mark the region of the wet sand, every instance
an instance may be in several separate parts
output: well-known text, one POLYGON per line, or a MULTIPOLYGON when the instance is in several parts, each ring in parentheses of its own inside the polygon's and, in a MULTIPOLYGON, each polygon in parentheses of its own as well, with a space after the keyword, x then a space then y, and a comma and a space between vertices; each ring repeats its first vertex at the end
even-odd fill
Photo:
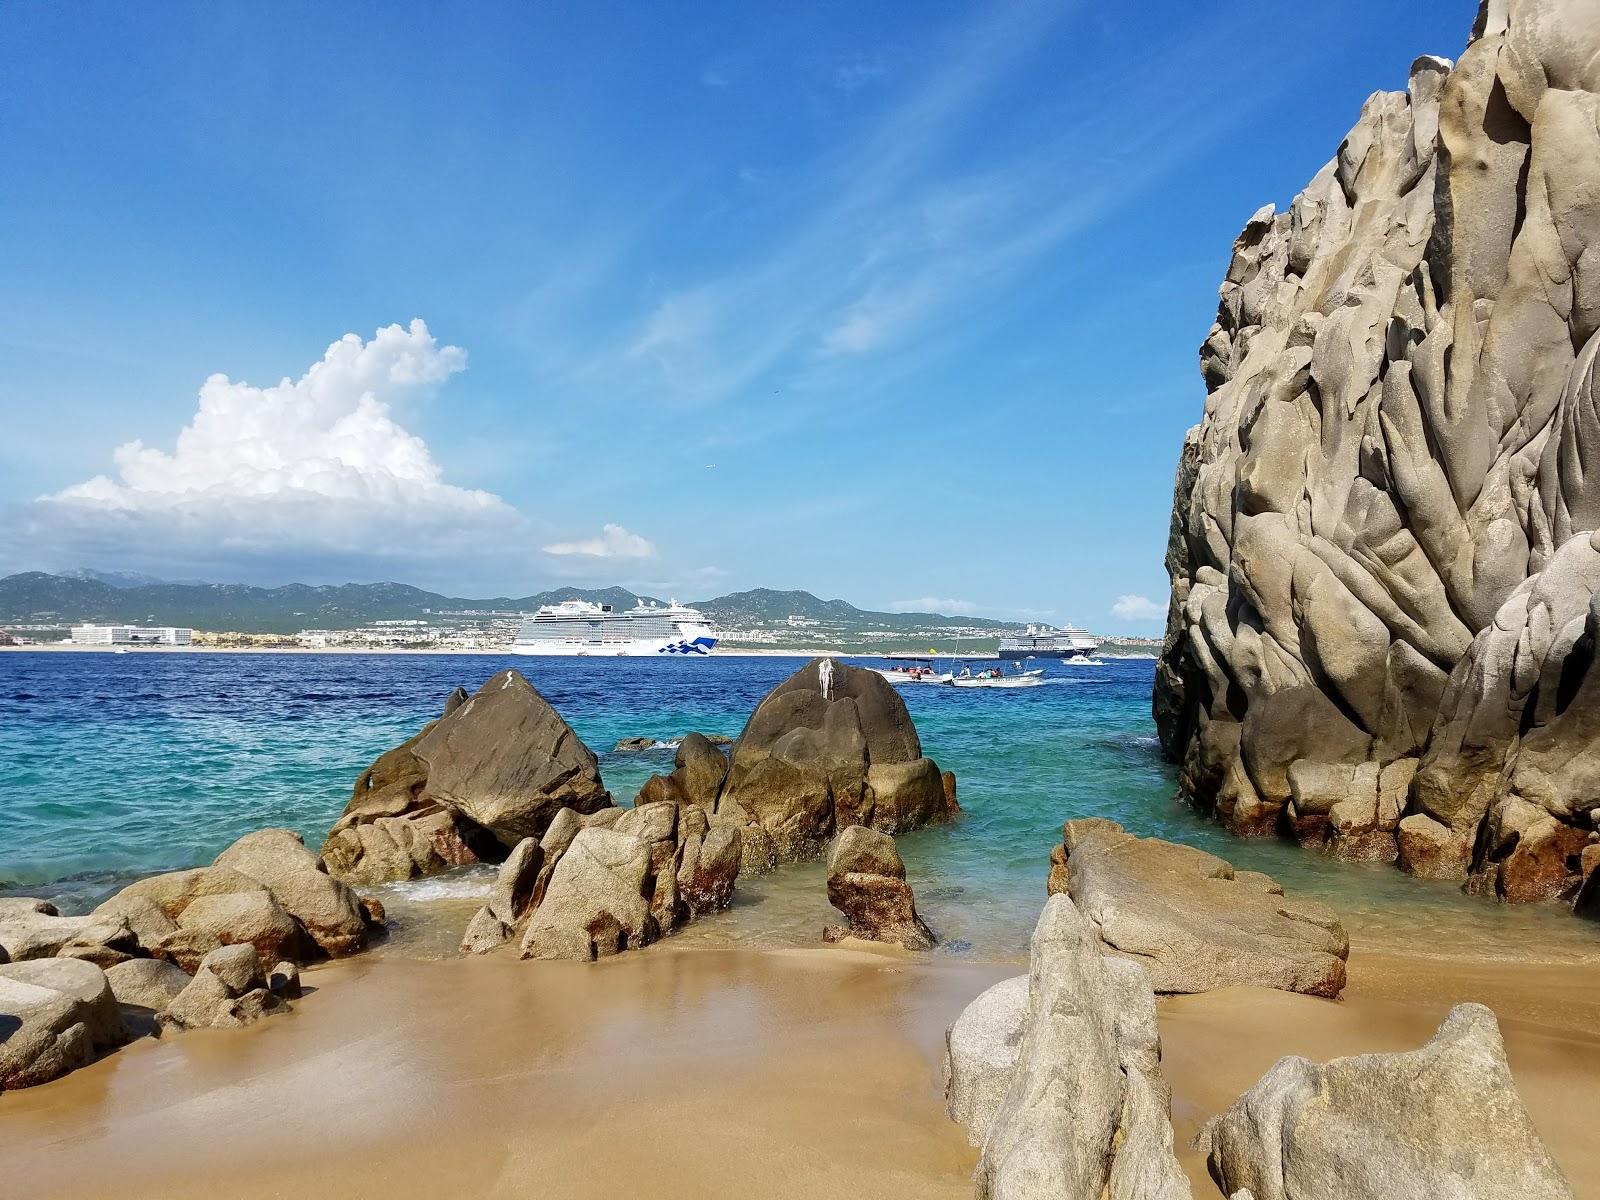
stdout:
MULTIPOLYGON (((0 1157, 6 1197, 395 1197, 456 1195, 581 1197, 969 1197, 976 1153, 942 1113, 938 1070, 944 1028, 975 994, 1022 967, 829 950, 697 949, 663 946, 596 965, 523 963, 507 957, 429 962, 377 955, 307 972, 312 993, 292 1013, 239 1032, 205 1031, 140 1043, 51 1085, 0 1096, 0 1157)), ((1590 1114, 1600 1110, 1600 968, 1590 963, 1517 966, 1411 960, 1357 950, 1345 1000, 1333 1002, 1250 988, 1162 1000, 1160 1014, 1177 1138, 1199 1198, 1217 1194, 1187 1140, 1285 1053, 1328 1056, 1420 1046, 1454 1001, 1479 998, 1499 1013, 1514 1073, 1534 1120, 1580 1196, 1600 1195, 1600 1156, 1593 1144, 1590 1114)))

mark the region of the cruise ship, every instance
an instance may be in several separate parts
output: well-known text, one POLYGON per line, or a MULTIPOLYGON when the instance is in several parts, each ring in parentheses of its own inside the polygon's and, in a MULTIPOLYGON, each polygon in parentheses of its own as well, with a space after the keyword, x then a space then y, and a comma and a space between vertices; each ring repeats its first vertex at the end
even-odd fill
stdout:
POLYGON ((614 612, 612 605, 573 600, 543 607, 524 620, 511 650, 516 654, 548 656, 616 656, 709 655, 718 637, 703 613, 673 601, 670 605, 641 604, 624 612, 614 612))
POLYGON ((1069 626, 1057 629, 1044 626, 1029 625, 1024 633, 1004 636, 999 644, 998 654, 1001 659, 1046 658, 1069 659, 1090 658, 1099 647, 1099 641, 1083 629, 1069 626))

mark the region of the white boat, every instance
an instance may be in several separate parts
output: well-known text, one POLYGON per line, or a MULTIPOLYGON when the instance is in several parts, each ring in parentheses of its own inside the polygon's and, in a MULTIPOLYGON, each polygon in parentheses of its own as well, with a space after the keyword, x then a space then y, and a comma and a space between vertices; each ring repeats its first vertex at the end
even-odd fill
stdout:
POLYGON ((954 676, 950 682, 957 688, 978 688, 1011 689, 1029 688, 1043 685, 1045 671, 1040 668, 1007 675, 997 668, 972 674, 969 669, 954 676))
POLYGON ((673 601, 667 605, 640 603, 634 608, 618 614, 611 605, 571 600, 543 607, 525 619, 511 648, 515 654, 539 656, 709 656, 719 637, 703 613, 673 601))
POLYGON ((892 660, 895 665, 871 668, 892 684, 947 684, 954 678, 950 671, 939 673, 935 659, 916 656, 905 656, 892 660))

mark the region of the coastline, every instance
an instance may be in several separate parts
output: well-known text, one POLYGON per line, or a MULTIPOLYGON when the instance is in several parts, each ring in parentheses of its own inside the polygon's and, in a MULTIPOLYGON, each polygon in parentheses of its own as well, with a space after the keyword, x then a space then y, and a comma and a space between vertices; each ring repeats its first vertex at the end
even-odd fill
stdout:
MULTIPOLYGON (((430 963, 375 955, 308 970, 309 995, 292 1014, 239 1031, 204 1031, 138 1044, 54 1083, 0 1097, 0 1153, 14 1200, 109 1194, 132 1197, 275 1197, 315 1189, 346 1196, 526 1195, 530 1187, 561 1197, 607 1197, 647 1188, 652 1197, 869 1195, 887 1197, 969 1197, 977 1152, 943 1112, 939 1076, 944 1027, 985 987, 1025 967, 843 949, 683 949, 669 944, 595 964, 519 962, 508 955, 430 963)), ((1196 1129, 1288 1052, 1325 1057, 1421 1045, 1456 1001, 1478 998, 1497 1010, 1518 1087, 1539 1130, 1580 1196, 1600 1190, 1600 1163, 1585 1116, 1600 1104, 1600 965, 1568 964, 1538 968, 1538 983, 1468 960, 1419 960, 1355 948, 1346 998, 1336 1002, 1249 987, 1161 1000, 1158 1007, 1180 1156, 1200 1198, 1215 1194, 1200 1157, 1186 1146, 1196 1129)))

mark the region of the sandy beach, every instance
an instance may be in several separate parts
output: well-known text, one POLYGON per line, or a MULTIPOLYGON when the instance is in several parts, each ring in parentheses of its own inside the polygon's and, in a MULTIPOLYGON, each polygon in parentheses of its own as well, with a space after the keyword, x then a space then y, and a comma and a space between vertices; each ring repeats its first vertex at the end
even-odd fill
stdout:
MULTIPOLYGON (((11 1200, 51 1197, 280 1197, 319 1193, 361 1198, 453 1195, 603 1197, 645 1192, 657 1197, 969 1197, 976 1152, 942 1112, 939 1074, 943 1029, 976 993, 1022 967, 835 950, 704 950, 664 946, 593 965, 487 960, 423 962, 382 955, 308 971, 309 994, 292 1015, 237 1032, 203 1031, 138 1044, 57 1082, 0 1098, 0 1150, 11 1200)), ((1453 1002, 1477 998, 1497 1010, 1521 1093, 1539 1129, 1580 1196, 1600 1194, 1600 1162, 1587 1117, 1600 1106, 1600 966, 1504 967, 1357 952, 1346 997, 1337 1003, 1247 987, 1161 1001, 1160 1015, 1177 1138, 1198 1197, 1216 1194, 1199 1156, 1186 1148, 1196 1129, 1288 1052, 1324 1057, 1421 1045, 1453 1002)))

